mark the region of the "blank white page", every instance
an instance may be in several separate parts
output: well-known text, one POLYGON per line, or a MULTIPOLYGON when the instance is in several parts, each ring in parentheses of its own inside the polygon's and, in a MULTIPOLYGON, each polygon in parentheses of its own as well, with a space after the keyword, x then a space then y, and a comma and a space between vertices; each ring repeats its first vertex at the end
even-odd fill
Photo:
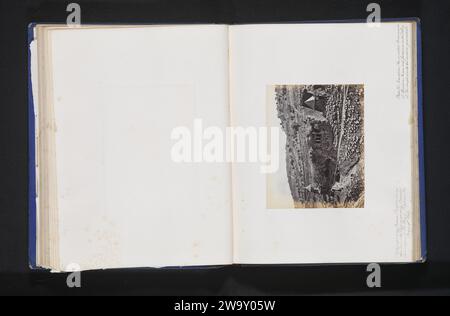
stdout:
POLYGON ((61 271, 73 263, 84 269, 210 265, 228 264, 232 262, 231 187, 230 166, 225 164, 179 164, 171 161, 171 151, 175 141, 170 138, 173 129, 180 126, 192 128, 195 117, 203 119, 205 124, 224 128, 228 124, 228 28, 224 26, 149 26, 143 27, 110 27, 52 30, 50 34, 52 48, 53 92, 57 130, 56 138, 61 271))
MULTIPOLYGON (((413 260, 412 151, 412 140, 413 126, 410 122, 413 97, 412 58, 412 27, 410 23, 387 23, 378 28, 363 23, 359 24, 253 25, 230 27, 232 124, 238 126, 267 126, 269 122, 279 122, 275 107, 267 109, 268 87, 274 85, 364 85, 365 93, 364 111, 365 145, 365 208, 272 209, 267 206, 267 175, 261 173, 259 164, 237 164, 233 167, 234 199, 234 262, 248 264, 347 263, 368 262, 407 262, 413 260), (406 88, 399 96, 399 84, 406 88)), ((280 169, 284 172, 286 168, 285 156, 280 152, 280 169)), ((285 134, 281 132, 281 143, 286 142, 285 134)))

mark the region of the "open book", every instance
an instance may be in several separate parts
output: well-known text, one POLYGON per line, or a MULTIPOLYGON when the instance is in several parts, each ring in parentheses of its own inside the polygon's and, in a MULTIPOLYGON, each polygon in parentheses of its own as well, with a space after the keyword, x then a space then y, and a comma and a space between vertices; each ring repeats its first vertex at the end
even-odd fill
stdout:
POLYGON ((422 155, 420 67, 420 31, 417 21, 403 21, 370 25, 363 23, 329 23, 273 25, 248 25, 88 26, 30 25, 30 261, 33 268, 46 268, 58 271, 139 267, 207 266, 237 264, 331 264, 383 262, 404 263, 423 261, 426 257, 422 155))

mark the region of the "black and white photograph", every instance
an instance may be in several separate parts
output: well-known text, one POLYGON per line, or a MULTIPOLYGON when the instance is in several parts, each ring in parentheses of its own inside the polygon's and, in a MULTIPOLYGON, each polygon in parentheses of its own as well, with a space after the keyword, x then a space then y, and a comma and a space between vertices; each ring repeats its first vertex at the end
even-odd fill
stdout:
MULTIPOLYGON (((274 93, 270 95, 274 98, 277 114, 285 139, 285 168, 280 168, 279 173, 286 173, 287 181, 295 208, 363 208, 365 183, 364 170, 364 85, 278 85, 273 87, 274 93)), ((270 198, 281 194, 277 192, 269 192, 269 208, 279 208, 290 203, 284 203, 278 204, 270 198)), ((278 186, 269 186, 269 189, 277 190, 278 186)), ((280 176, 276 174, 267 177, 275 177, 280 176)))

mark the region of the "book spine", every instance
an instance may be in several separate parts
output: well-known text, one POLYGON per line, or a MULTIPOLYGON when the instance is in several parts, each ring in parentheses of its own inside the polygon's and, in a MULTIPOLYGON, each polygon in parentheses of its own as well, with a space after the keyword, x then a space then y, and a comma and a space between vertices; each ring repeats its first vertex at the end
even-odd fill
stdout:
POLYGON ((34 34, 35 24, 30 24, 28 27, 28 183, 28 206, 29 218, 28 222, 29 232, 28 240, 29 244, 28 247, 29 265, 31 269, 37 269, 36 260, 37 249, 36 244, 37 231, 36 227, 37 223, 36 192, 36 162, 35 123, 35 114, 33 94, 32 83, 31 43, 34 41, 34 34))
POLYGON ((423 96, 422 77, 423 73, 422 64, 422 37, 420 20, 417 20, 417 54, 418 52, 417 60, 418 104, 418 117, 419 149, 419 174, 420 196, 420 215, 421 237, 421 244, 422 260, 425 261, 428 253, 427 248, 427 237, 426 214, 426 208, 425 165, 424 142, 424 133, 423 126, 424 122, 423 111, 423 96))

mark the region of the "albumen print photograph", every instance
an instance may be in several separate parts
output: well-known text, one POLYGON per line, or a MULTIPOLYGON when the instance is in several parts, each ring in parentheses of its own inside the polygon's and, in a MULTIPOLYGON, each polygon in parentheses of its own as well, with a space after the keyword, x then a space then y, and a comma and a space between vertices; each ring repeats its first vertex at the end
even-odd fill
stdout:
POLYGON ((268 125, 281 127, 280 156, 280 171, 267 176, 267 205, 269 209, 293 209, 342 208, 364 208, 365 199, 364 136, 364 85, 278 85, 268 87, 268 125))

